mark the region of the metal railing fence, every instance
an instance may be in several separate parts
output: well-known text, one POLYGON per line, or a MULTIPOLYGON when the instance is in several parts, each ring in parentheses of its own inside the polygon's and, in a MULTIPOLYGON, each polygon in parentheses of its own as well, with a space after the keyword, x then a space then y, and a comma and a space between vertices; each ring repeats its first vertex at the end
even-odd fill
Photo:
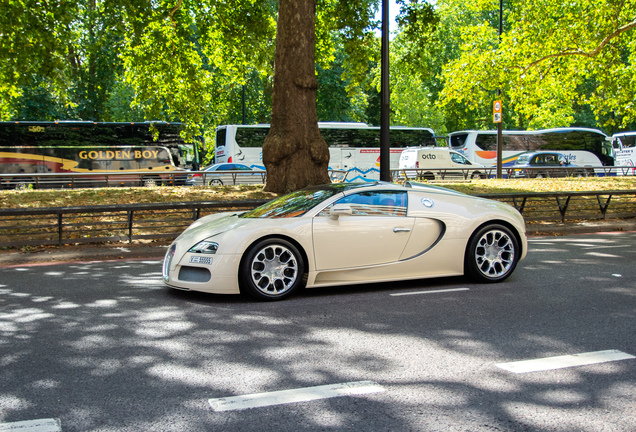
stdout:
MULTIPOLYGON (((242 200, 238 201, 140 204, 18 209, 0 209, 0 247, 16 247, 42 245, 62 245, 66 244, 132 241, 142 239, 173 239, 194 221, 208 214, 226 211, 242 211, 252 209, 268 200, 242 200)), ((508 203, 516 208, 528 222, 539 221, 594 220, 599 219, 636 217, 636 191, 603 191, 597 192, 511 193, 477 195, 508 203)))
MULTIPOLYGON (((239 170, 217 171, 162 171, 119 172, 55 173, 28 173, 0 174, 0 187, 4 189, 26 188, 41 189, 63 189, 130 186, 160 186, 165 185, 172 186, 207 185, 214 186, 219 185, 264 184, 267 176, 266 171, 249 171, 239 170)), ((348 173, 344 170, 329 170, 330 179, 334 182, 344 182, 348 173)))
MULTIPOLYGON (((592 177, 636 176, 636 168, 625 166, 594 166, 576 167, 568 166, 558 167, 537 167, 519 168, 503 167, 502 173, 504 178, 510 179, 535 178, 592 177)), ((496 167, 485 168, 467 167, 465 168, 433 168, 399 169, 390 170, 392 182, 414 180, 439 180, 446 181, 496 178, 496 167)))

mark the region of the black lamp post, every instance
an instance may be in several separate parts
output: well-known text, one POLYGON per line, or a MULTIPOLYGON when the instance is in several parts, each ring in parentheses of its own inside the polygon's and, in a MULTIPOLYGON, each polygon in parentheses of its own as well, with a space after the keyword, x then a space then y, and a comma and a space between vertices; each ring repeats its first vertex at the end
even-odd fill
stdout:
MULTIPOLYGON (((502 171, 502 158, 503 136, 503 132, 502 119, 501 117, 501 121, 497 123, 497 152, 496 171, 496 175, 497 179, 503 178, 502 171)), ((503 25, 502 21, 503 7, 503 0, 499 0, 499 43, 501 44, 502 27, 503 25)), ((499 88, 497 92, 499 97, 501 94, 501 89, 499 88)), ((503 109, 501 116, 503 117, 503 109)))
POLYGON ((380 180, 389 182, 391 181, 390 168, 390 94, 389 67, 389 0, 382 0, 382 8, 381 63, 381 92, 380 135, 380 180))

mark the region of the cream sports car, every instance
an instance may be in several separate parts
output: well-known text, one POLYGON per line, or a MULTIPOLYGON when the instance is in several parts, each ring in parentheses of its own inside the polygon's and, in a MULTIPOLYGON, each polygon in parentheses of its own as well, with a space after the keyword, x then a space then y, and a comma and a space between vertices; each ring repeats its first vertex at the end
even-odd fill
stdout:
POLYGON ((208 215, 194 222, 169 247, 163 263, 163 278, 166 284, 174 288, 224 294, 246 293, 263 300, 283 299, 304 286, 313 288, 317 287, 461 275, 466 274, 478 282, 498 282, 508 278, 528 250, 524 219, 514 208, 506 204, 470 196, 446 189, 408 182, 403 186, 387 183, 342 183, 310 187, 278 198, 250 211, 208 215))

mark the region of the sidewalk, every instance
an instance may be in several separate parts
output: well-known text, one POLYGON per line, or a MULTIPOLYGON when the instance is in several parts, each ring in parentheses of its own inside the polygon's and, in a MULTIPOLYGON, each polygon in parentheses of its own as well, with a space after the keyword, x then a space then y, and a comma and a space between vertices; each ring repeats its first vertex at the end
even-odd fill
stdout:
MULTIPOLYGON (((162 259, 171 241, 167 240, 161 242, 110 243, 75 245, 33 247, 18 249, 0 250, 0 266, 36 264, 55 262, 116 260, 137 259, 162 259)), ((606 232, 621 232, 636 231, 636 219, 618 220, 569 222, 565 224, 557 223, 533 223, 527 225, 527 233, 529 237, 538 236, 557 236, 606 232)))
POLYGON ((111 260, 122 260, 138 258, 157 259, 163 259, 170 241, 143 243, 107 243, 76 245, 32 247, 19 249, 0 250, 0 266, 11 265, 42 264, 40 263, 78 261, 76 262, 111 260))

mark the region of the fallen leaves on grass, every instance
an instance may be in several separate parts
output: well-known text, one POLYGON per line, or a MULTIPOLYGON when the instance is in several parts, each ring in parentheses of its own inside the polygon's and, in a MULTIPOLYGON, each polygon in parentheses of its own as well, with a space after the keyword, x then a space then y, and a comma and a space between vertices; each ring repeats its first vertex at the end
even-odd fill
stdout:
MULTIPOLYGON (((249 199, 275 199, 275 194, 264 192, 262 185, 238 185, 232 186, 198 187, 144 187, 59 190, 30 190, 26 191, 6 190, 0 192, 0 204, 2 208, 25 208, 82 206, 115 204, 208 201, 223 201, 249 199)), ((498 179, 476 180, 466 183, 444 183, 444 187, 469 194, 555 192, 629 190, 636 190, 636 177, 618 177, 550 179, 498 179)))

